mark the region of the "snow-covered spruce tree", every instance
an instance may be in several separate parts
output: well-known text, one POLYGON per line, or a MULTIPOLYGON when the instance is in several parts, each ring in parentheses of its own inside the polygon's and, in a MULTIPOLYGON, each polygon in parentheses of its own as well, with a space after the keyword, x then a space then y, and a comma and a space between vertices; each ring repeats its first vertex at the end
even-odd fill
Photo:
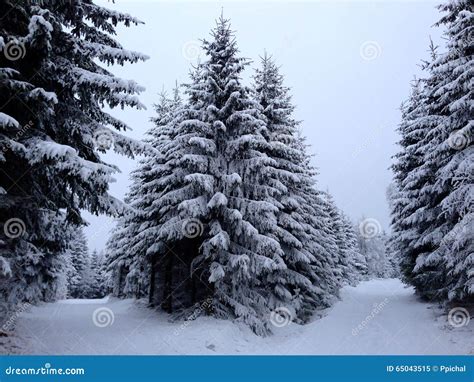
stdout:
POLYGON ((360 251, 357 231, 349 217, 345 213, 341 211, 341 215, 343 236, 343 250, 349 266, 348 267, 349 274, 345 277, 351 285, 355 285, 368 276, 368 266, 366 258, 360 251))
MULTIPOLYGON (((13 284, 12 287, 18 291, 22 288, 28 289, 31 285, 24 285, 29 282, 28 278, 32 276, 41 278, 41 284, 43 291, 38 297, 45 301, 53 301, 67 296, 67 274, 69 267, 67 246, 71 238, 70 231, 65 224, 65 217, 64 213, 50 212, 47 214, 45 210, 42 215, 43 220, 37 225, 43 227, 48 233, 48 240, 50 245, 43 247, 41 261, 37 263, 31 262, 32 257, 27 257, 21 265, 23 272, 17 273, 27 278, 22 278, 10 280, 13 284)), ((32 286, 38 286, 34 281, 32 286)))
MULTIPOLYGON (((104 260, 105 276, 107 289, 116 297, 144 297, 146 290, 148 281, 143 268, 146 262, 143 253, 143 247, 146 243, 137 237, 141 232, 141 225, 146 219, 146 214, 142 214, 140 210, 133 207, 141 201, 139 196, 142 185, 140 181, 140 171, 150 171, 152 167, 149 162, 149 158, 157 152, 153 150, 148 150, 140 160, 137 169, 132 172, 131 177, 132 182, 129 190, 124 200, 129 207, 125 213, 116 220, 116 224, 111 233, 106 245, 104 260), (133 247, 138 244, 141 248, 133 247)), ((152 197, 157 197, 154 193, 152 197)), ((150 202, 154 199, 148 199, 150 202)))
POLYGON ((154 296, 167 311, 174 311, 212 295, 213 303, 209 310, 216 316, 243 320, 259 334, 267 333, 271 309, 278 303, 290 306, 291 301, 282 290, 283 298, 265 284, 265 277, 276 268, 284 268, 283 252, 276 238, 268 235, 277 222, 275 214, 278 208, 268 201, 269 196, 278 191, 263 181, 265 169, 274 162, 265 154, 268 144, 264 137, 265 123, 257 103, 251 99, 250 90, 241 84, 241 74, 247 64, 246 60, 239 58, 236 43, 228 22, 221 17, 212 33, 212 40, 202 44, 208 58, 192 72, 191 83, 186 87, 187 103, 173 111, 171 120, 167 122, 158 109, 157 128, 153 133, 158 155, 150 160, 155 161, 150 171, 139 169, 140 179, 137 183, 137 201, 142 200, 141 205, 132 203, 133 207, 154 219, 147 220, 141 236, 149 235, 146 253, 157 273, 150 280, 150 285, 163 285, 161 292, 164 296, 154 296), (186 290, 176 290, 174 286, 190 284, 186 290), (156 192, 154 199, 149 196, 156 192))
POLYGON ((8 271, 0 275, 0 299, 12 301, 26 300, 34 301, 42 298, 47 286, 45 275, 54 270, 52 264, 68 244, 58 233, 65 231, 64 223, 83 224, 79 209, 87 209, 93 213, 114 213, 122 209, 121 204, 107 193, 108 184, 117 167, 102 162, 99 156, 111 144, 117 152, 131 156, 142 147, 114 130, 126 130, 127 126, 102 110, 102 106, 142 107, 135 94, 142 90, 136 83, 117 78, 98 63, 119 64, 146 59, 143 55, 125 50, 112 37, 117 23, 136 24, 140 22, 130 16, 97 6, 90 0, 58 1, 1 1, 0 12, 4 16, 0 25, 0 159, 2 175, 0 179, 0 256, 2 267, 8 271), (66 211, 66 220, 60 218, 61 210, 66 211), (51 224, 52 219, 58 222, 58 226, 51 224))
POLYGON ((331 193, 327 192, 320 192, 323 209, 326 213, 328 231, 332 239, 330 243, 334 243, 331 248, 331 252, 335 253, 333 256, 333 271, 337 281, 335 287, 338 289, 345 284, 354 285, 367 277, 367 264, 365 258, 361 252, 359 247, 357 231, 349 217, 343 211, 337 207, 331 193))
POLYGON ((268 275, 266 282, 273 286, 277 295, 284 294, 290 298, 298 319, 304 321, 308 319, 315 308, 329 305, 334 296, 334 291, 331 285, 332 270, 331 253, 327 251, 329 236, 322 228, 325 223, 321 206, 314 202, 318 200, 314 177, 316 172, 310 167, 306 148, 298 130, 299 123, 293 117, 294 108, 288 88, 284 86, 284 79, 274 61, 265 53, 261 60, 261 66, 256 71, 254 78, 254 97, 260 105, 266 120, 267 129, 264 135, 268 143, 266 153, 274 162, 265 168, 266 184, 272 185, 278 193, 268 193, 267 201, 278 207, 276 231, 268 232, 279 241, 284 252, 285 268, 275 270, 268 275))
POLYGON ((400 261, 400 266, 404 280, 413 283, 413 272, 420 249, 415 245, 419 237, 417 224, 413 224, 412 217, 415 211, 420 208, 421 202, 418 198, 420 190, 425 182, 429 173, 415 178, 416 171, 423 163, 423 156, 420 150, 421 141, 427 134, 432 125, 436 123, 435 119, 430 121, 426 108, 426 81, 422 79, 413 81, 410 97, 401 107, 402 119, 398 131, 401 137, 399 144, 403 149, 395 156, 395 162, 392 168, 395 175, 391 204, 392 208, 392 236, 390 241, 392 250, 395 255, 400 261))
POLYGON ((105 285, 105 277, 103 265, 104 257, 103 253, 94 250, 91 255, 90 266, 90 281, 89 290, 87 298, 103 298, 107 293, 105 285))
MULTIPOLYGON (((121 297, 132 296, 143 297, 143 292, 142 283, 145 282, 144 278, 139 280, 128 278, 129 273, 134 269, 133 265, 139 255, 131 251, 132 242, 139 231, 139 225, 135 224, 135 217, 136 211, 128 210, 124 215, 117 219, 116 227, 112 230, 111 235, 107 242, 105 253, 106 285, 114 296, 121 297)), ((129 198, 125 198, 125 202, 130 202, 129 198)))
POLYGON ((106 249, 102 249, 104 250, 99 251, 98 255, 99 261, 99 276, 102 281, 102 286, 101 291, 104 297, 105 296, 112 294, 112 285, 111 280, 109 276, 108 269, 107 257, 107 253, 106 249))
POLYGON ((82 229, 76 229, 73 234, 73 236, 69 243, 69 251, 68 251, 70 259, 71 267, 70 273, 68 275, 68 295, 72 298, 86 298, 89 294, 89 289, 92 281, 91 276, 91 259, 85 235, 82 229))
MULTIPOLYGON (((407 102, 402 105, 402 121, 398 130, 401 136, 399 144, 403 149, 395 156, 396 160, 393 169, 395 176, 395 190, 392 201, 392 236, 390 242, 391 250, 399 260, 403 279, 407 282, 413 284, 419 292, 432 288, 435 284, 442 285, 444 277, 441 269, 439 266, 440 258, 432 258, 430 267, 417 275, 414 271, 417 263, 418 256, 429 251, 430 245, 422 240, 422 232, 432 228, 437 213, 434 209, 438 207, 431 202, 429 196, 424 188, 433 176, 433 170, 428 167, 424 157, 426 141, 429 140, 430 133, 438 123, 440 117, 428 114, 428 95, 432 80, 424 78, 413 81, 411 95, 407 102), (417 211, 423 211, 422 215, 417 211)), ((432 48, 432 59, 436 57, 436 51, 432 48)))
POLYGON ((400 269, 399 258, 395 256, 394 252, 392 251, 391 242, 391 236, 386 233, 385 242, 385 253, 387 261, 387 266, 384 278, 397 278, 401 279, 401 274, 400 269))
POLYGON ((366 260, 367 274, 368 278, 384 278, 393 277, 396 273, 396 268, 391 257, 388 253, 387 246, 387 236, 384 231, 369 237, 359 234, 357 239, 360 252, 366 260))
POLYGON ((334 242, 336 252, 334 258, 334 273, 339 287, 340 287, 347 283, 351 284, 356 280, 353 280, 353 272, 350 268, 349 260, 346 255, 347 253, 347 246, 345 242, 345 232, 344 230, 341 212, 338 207, 337 207, 333 198, 328 192, 322 192, 322 196, 324 197, 324 204, 328 218, 329 231, 334 242))
POLYGON ((400 223, 399 216, 401 210, 397 209, 394 217, 395 223, 406 225, 398 228, 396 233, 413 241, 415 250, 401 265, 407 280, 412 283, 423 297, 430 299, 472 300, 473 286, 473 271, 472 254, 473 232, 472 228, 473 160, 472 134, 473 130, 473 91, 471 86, 473 69, 472 32, 473 6, 467 1, 452 1, 440 8, 448 14, 439 22, 447 27, 447 52, 434 57, 427 69, 427 78, 423 80, 422 111, 408 126, 408 134, 411 125, 420 125, 423 129, 422 137, 407 145, 402 131, 402 165, 421 155, 420 163, 408 172, 395 167, 395 173, 402 202, 407 203, 405 210, 414 211, 400 223))
POLYGON ((67 252, 67 256, 64 260, 67 271, 67 296, 70 298, 100 298, 104 296, 106 292, 103 268, 101 263, 103 260, 95 249, 90 255, 85 235, 82 229, 74 229, 73 236, 69 243, 69 247, 67 252))
POLYGON ((257 103, 251 99, 250 91, 241 82, 241 74, 247 64, 246 60, 238 57, 238 49, 228 21, 221 17, 212 33, 212 40, 202 42, 206 57, 198 80, 188 88, 190 103, 188 113, 193 114, 195 118, 185 120, 181 125, 189 131, 188 144, 190 148, 184 159, 194 172, 186 176, 188 188, 197 190, 178 206, 183 218, 197 218, 205 227, 199 254, 193 263, 193 269, 209 268, 209 281, 212 285, 214 298, 213 307, 214 314, 221 317, 235 317, 245 322, 258 334, 267 334, 270 312, 274 306, 290 306, 290 295, 281 284, 278 291, 263 284, 264 276, 276 269, 286 267, 282 257, 284 253, 276 238, 268 233, 277 231, 276 206, 268 201, 268 196, 278 192, 273 184, 265 184, 267 167, 274 165, 274 161, 265 154, 268 144, 264 137, 266 131, 265 124, 257 103))
MULTIPOLYGON (((158 305, 168 312, 186 309, 201 299, 203 288, 198 279, 191 274, 191 262, 197 255, 201 226, 189 217, 183 217, 180 210, 181 203, 200 194, 200 190, 193 187, 188 178, 194 171, 189 169, 185 158, 189 151, 190 129, 180 123, 185 119, 185 111, 177 83, 172 97, 168 98, 166 94, 162 94, 156 109, 157 116, 153 119, 155 125, 149 132, 149 141, 156 149, 158 154, 150 157, 137 171, 133 206, 141 212, 137 216, 141 225, 141 232, 136 236, 137 242, 134 251, 141 254, 137 260, 147 272, 147 288, 150 305, 158 305)), ((197 70, 192 75, 197 75, 197 70)))
POLYGON ((404 258, 402 253, 400 252, 398 244, 397 236, 404 232, 398 224, 401 213, 400 207, 402 202, 401 198, 402 194, 394 179, 387 188, 386 197, 391 215, 391 230, 388 236, 386 245, 387 253, 391 266, 392 272, 390 277, 402 279, 406 276, 402 274, 401 267, 401 262, 404 258), (398 231, 394 231, 396 227, 398 231))
MULTIPOLYGON (((320 282, 324 282, 327 286, 327 290, 331 291, 331 296, 325 304, 330 306, 334 300, 333 296, 338 296, 342 285, 341 280, 342 272, 338 265, 340 257, 340 251, 337 236, 335 233, 334 217, 333 213, 335 206, 332 196, 329 195, 327 191, 315 190, 313 187, 305 196, 306 203, 304 205, 305 219, 310 222, 311 227, 318 227, 318 231, 313 231, 313 245, 317 248, 321 245, 323 249, 329 256, 324 258, 328 263, 328 273, 320 277, 320 282), (317 214, 321 214, 321 219, 317 214)), ((309 167, 310 157, 308 157, 307 162, 309 167)))
POLYGON ((156 107, 157 116, 153 120, 155 125, 148 133, 148 143, 156 149, 148 152, 140 162, 132 177, 132 185, 126 199, 134 211, 120 222, 108 246, 109 258, 109 269, 115 276, 115 293, 132 293, 136 290, 147 291, 150 303, 154 305, 159 305, 168 312, 184 307, 186 303, 177 296, 179 288, 186 288, 193 295, 194 286, 182 281, 184 276, 174 277, 182 264, 188 264, 184 277, 189 279, 189 270, 193 255, 196 256, 197 247, 192 251, 184 246, 186 239, 188 220, 183 220, 179 215, 179 203, 185 200, 190 189, 184 175, 189 174, 186 168, 185 156, 189 149, 187 142, 189 130, 180 125, 182 109, 181 99, 177 87, 171 100, 165 93, 160 95, 160 100, 156 107))
POLYGON ((186 86, 186 100, 182 102, 176 90, 172 100, 162 94, 148 142, 156 150, 146 154, 133 175, 132 187, 127 197, 133 212, 123 217, 109 243, 107 252, 109 271, 115 279, 115 293, 142 293, 146 286, 151 305, 159 305, 168 312, 180 311, 206 299, 206 310, 219 317, 234 318, 246 322, 257 334, 267 334, 271 310, 286 307, 296 321, 305 321, 316 307, 330 304, 339 287, 334 270, 339 255, 329 224, 330 220, 318 191, 314 187, 314 171, 310 165, 304 141, 298 134, 297 124, 292 117, 293 106, 278 73, 272 74, 277 90, 270 93, 256 86, 253 92, 242 85, 240 77, 248 61, 238 57, 236 43, 228 22, 221 17, 212 33, 213 40, 202 43, 208 58, 191 71, 191 83, 186 86))
POLYGON ((440 123, 433 132, 431 149, 426 150, 426 160, 432 163, 435 173, 429 192, 440 205, 442 213, 438 216, 436 232, 440 235, 431 241, 437 248, 428 256, 423 256, 420 260, 420 264, 434 255, 444 258, 447 275, 444 295, 450 300, 467 301, 474 299, 474 146, 473 138, 474 126, 474 89, 472 85, 474 78, 474 47, 473 42, 474 6, 472 2, 467 0, 455 0, 440 6, 440 10, 446 13, 437 25, 446 25, 447 51, 436 58, 429 70, 436 81, 431 94, 430 113, 442 115, 440 123))

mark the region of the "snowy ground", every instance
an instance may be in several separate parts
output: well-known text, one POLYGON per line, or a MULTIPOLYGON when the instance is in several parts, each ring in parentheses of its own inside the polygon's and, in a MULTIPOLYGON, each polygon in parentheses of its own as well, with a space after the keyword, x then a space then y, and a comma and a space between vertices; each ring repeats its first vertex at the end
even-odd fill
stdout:
POLYGON ((0 353, 52 354, 474 354, 474 319, 466 326, 455 328, 448 324, 446 314, 433 305, 420 302, 413 294, 413 289, 405 287, 398 279, 365 281, 356 287, 345 287, 341 294, 342 300, 326 311, 324 317, 304 326, 291 323, 283 327, 275 327, 273 336, 262 338, 256 336, 242 325, 203 316, 193 321, 169 322, 167 315, 146 308, 143 304, 130 300, 105 299, 101 300, 69 300, 33 307, 18 315, 14 337, 0 337, 0 353))

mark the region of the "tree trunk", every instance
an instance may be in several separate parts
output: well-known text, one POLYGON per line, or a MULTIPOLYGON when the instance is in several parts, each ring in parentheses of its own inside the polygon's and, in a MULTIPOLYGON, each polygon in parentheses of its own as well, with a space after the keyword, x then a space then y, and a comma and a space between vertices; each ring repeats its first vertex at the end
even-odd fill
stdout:
POLYGON ((172 265, 172 253, 168 252, 166 255, 164 284, 163 293, 163 298, 162 309, 169 313, 172 313, 172 270, 173 272, 172 265))
POLYGON ((150 306, 154 306, 155 285, 156 275, 155 264, 156 266, 156 256, 153 256, 151 261, 150 274, 150 281, 149 286, 150 284, 149 291, 149 298, 148 298, 150 306))

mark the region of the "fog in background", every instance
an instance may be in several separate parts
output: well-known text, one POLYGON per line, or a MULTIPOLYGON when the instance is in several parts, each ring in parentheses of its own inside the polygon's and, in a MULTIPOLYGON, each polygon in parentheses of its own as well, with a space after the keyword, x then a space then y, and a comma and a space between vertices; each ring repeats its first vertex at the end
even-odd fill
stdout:
MULTIPOLYGON (((147 88, 140 98, 148 110, 113 110, 112 114, 122 119, 134 129, 126 134, 139 140, 152 125, 149 120, 154 114, 153 103, 158 102, 158 93, 164 88, 170 91, 176 82, 187 82, 190 65, 195 62, 199 53, 196 49, 199 39, 207 37, 222 9, 225 17, 230 19, 242 55, 254 61, 244 77, 249 80, 264 50, 273 55, 292 90, 297 119, 302 120, 302 130, 314 154, 313 163, 319 170, 318 182, 320 189, 328 189, 340 207, 355 221, 363 216, 377 219, 387 231, 390 222, 386 194, 386 190, 391 180, 390 166, 398 138, 396 128, 400 118, 399 106, 409 93, 409 83, 420 70, 419 65, 422 59, 428 58, 429 37, 442 46, 441 31, 431 26, 441 17, 433 1, 366 2, 350 1, 261 2, 249 1, 234 2, 134 1, 116 0, 115 4, 109 1, 101 0, 95 2, 109 8, 127 12, 146 23, 137 27, 118 27, 118 39, 125 48, 142 52, 150 56, 148 61, 122 67, 113 67, 111 71, 124 78, 133 79, 147 88)), ((103 249, 114 223, 112 218, 83 214, 90 224, 85 230, 91 249, 103 249)), ((129 184, 129 174, 136 166, 136 161, 108 153, 103 159, 119 166, 122 171, 111 186, 111 194, 123 199, 129 184)))

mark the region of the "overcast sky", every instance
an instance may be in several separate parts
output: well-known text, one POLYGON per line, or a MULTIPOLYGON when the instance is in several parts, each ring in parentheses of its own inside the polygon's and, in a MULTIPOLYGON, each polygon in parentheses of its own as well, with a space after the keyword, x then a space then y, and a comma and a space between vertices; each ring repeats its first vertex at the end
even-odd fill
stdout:
MULTIPOLYGON (((434 1, 378 1, 374 2, 346 1, 263 2, 251 1, 230 2, 224 1, 157 1, 115 0, 115 4, 105 0, 95 2, 131 14, 144 21, 145 25, 118 29, 118 39, 125 48, 142 52, 152 57, 146 62, 111 69, 119 76, 136 81, 147 88, 140 98, 147 107, 146 111, 125 110, 112 112, 134 128, 128 135, 141 139, 150 126, 149 118, 155 113, 152 106, 162 88, 171 89, 176 81, 186 83, 190 64, 196 61, 198 40, 207 37, 223 7, 224 16, 230 19, 236 35, 241 54, 253 60, 256 66, 264 50, 273 55, 292 90, 297 119, 303 120, 302 128, 314 155, 314 164, 319 170, 318 182, 321 189, 329 189, 339 206, 355 221, 363 216, 377 219, 386 230, 389 226, 389 214, 385 194, 391 179, 389 168, 392 156, 396 151, 397 134, 395 130, 400 118, 399 106, 409 93, 409 83, 419 71, 420 60, 428 57, 429 36, 441 44, 441 31, 431 26, 440 18, 434 1)), ((103 249, 114 221, 105 217, 96 217, 86 213, 86 218, 90 224, 86 229, 91 249, 103 249)), ((118 165, 123 171, 116 176, 117 182, 111 185, 111 194, 123 198, 129 184, 129 172, 136 166, 136 162, 109 153, 105 159, 118 165)), ((252 71, 250 67, 245 77, 250 78, 252 71)))

